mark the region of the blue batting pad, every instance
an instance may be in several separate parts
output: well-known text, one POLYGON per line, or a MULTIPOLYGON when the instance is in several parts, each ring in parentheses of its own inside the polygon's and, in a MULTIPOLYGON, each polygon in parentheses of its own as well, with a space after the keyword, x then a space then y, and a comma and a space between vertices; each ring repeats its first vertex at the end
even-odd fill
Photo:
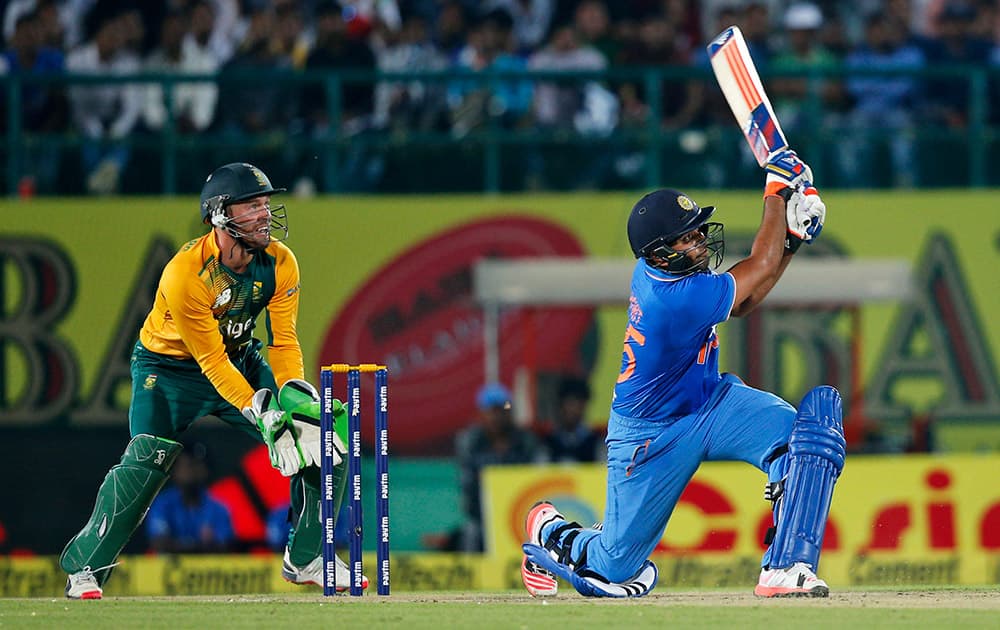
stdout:
POLYGON ((797 562, 804 562, 816 572, 835 483, 845 465, 846 443, 843 432, 841 397, 835 388, 821 385, 807 393, 800 404, 798 414, 793 424, 788 447, 788 473, 784 486, 784 494, 779 502, 776 516, 776 532, 770 551, 772 567, 785 568, 797 562))

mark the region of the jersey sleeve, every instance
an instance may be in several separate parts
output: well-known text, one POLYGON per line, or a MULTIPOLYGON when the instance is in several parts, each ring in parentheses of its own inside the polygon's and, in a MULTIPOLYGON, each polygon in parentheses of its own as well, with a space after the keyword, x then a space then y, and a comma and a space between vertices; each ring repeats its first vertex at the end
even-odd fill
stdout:
POLYGON ((161 288, 169 310, 182 341, 205 375, 222 397, 239 410, 249 406, 254 390, 227 356, 223 339, 211 310, 212 297, 207 286, 195 274, 189 273, 183 265, 167 265, 161 281, 161 288))
POLYGON ((275 292, 267 306, 267 316, 266 320, 268 356, 278 387, 291 378, 305 379, 302 353, 297 334, 296 326, 300 295, 300 281, 299 268, 294 254, 286 247, 279 244, 277 254, 275 269, 275 292))
POLYGON ((735 279, 730 273, 720 274, 701 273, 687 279, 694 284, 686 294, 686 303, 680 312, 685 321, 685 325, 693 329, 707 328, 727 320, 733 307, 735 296, 735 279))

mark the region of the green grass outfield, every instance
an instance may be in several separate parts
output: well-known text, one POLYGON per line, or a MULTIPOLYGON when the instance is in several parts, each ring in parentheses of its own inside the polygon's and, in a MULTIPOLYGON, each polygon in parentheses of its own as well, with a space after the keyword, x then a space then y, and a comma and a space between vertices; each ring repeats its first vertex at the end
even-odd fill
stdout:
POLYGON ((639 600, 582 599, 571 592, 549 600, 534 600, 522 593, 404 593, 384 598, 375 596, 326 598, 316 595, 130 598, 109 598, 102 601, 70 601, 60 598, 0 600, 0 628, 212 628, 260 628, 277 629, 324 628, 377 630, 383 628, 434 629, 463 628, 541 628, 546 630, 588 628, 791 628, 813 630, 817 628, 1000 628, 1000 586, 982 588, 849 590, 834 593, 827 599, 759 600, 746 591, 661 591, 639 600))

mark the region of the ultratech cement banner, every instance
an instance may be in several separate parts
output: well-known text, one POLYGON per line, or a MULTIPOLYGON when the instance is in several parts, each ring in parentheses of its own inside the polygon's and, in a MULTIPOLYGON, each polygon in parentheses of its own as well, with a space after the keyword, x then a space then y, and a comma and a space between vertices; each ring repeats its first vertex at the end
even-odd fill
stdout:
MULTIPOLYGON (((1000 584, 1000 486, 993 482, 1000 460, 998 455, 968 456, 849 457, 834 494, 819 574, 832 585, 953 584, 1000 584)), ((765 533, 772 523, 770 504, 762 499, 765 475, 745 463, 704 463, 683 494, 652 558, 659 566, 661 583, 679 586, 735 586, 756 584, 765 533)), ((589 525, 603 519, 606 474, 603 465, 493 468, 484 473, 484 505, 488 506, 489 550, 498 558, 517 558, 524 538, 524 518, 531 506, 540 499, 550 499, 568 519, 589 525)))
MULTIPOLYGON (((121 562, 105 586, 105 596, 198 596, 292 592, 320 596, 322 592, 318 587, 304 587, 290 584, 281 577, 281 556, 189 555, 185 556, 121 556, 121 562)), ((391 592, 460 590, 465 591, 510 589, 521 588, 520 558, 504 563, 494 558, 476 555, 427 553, 423 554, 392 554, 391 592)), ((55 557, 19 558, 0 557, 0 597, 61 597, 67 580, 55 557)), ((375 554, 366 554, 364 564, 374 592, 375 554)))

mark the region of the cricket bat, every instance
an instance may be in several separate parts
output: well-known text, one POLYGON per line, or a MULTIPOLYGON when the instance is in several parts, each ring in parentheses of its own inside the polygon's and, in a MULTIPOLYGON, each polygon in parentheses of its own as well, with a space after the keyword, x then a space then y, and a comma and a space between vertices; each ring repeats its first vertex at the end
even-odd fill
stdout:
POLYGON ((750 55, 741 30, 732 25, 716 37, 707 47, 708 52, 715 77, 759 165, 763 167, 774 153, 787 148, 788 143, 773 110, 750 55))

